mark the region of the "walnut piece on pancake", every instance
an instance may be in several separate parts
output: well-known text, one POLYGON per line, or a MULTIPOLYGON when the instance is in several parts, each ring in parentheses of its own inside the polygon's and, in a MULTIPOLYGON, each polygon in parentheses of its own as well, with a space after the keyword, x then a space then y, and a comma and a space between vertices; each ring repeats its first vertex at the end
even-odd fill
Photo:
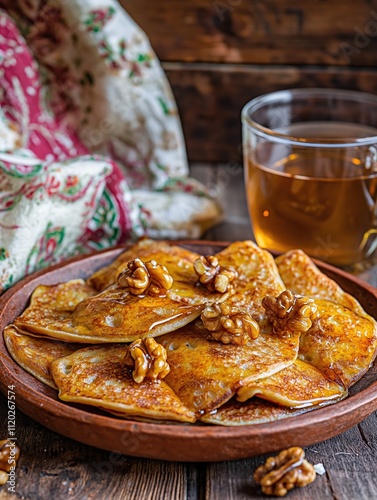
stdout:
POLYGON ((194 261, 194 268, 199 278, 199 283, 203 284, 209 291, 216 291, 222 293, 224 293, 231 290, 231 283, 239 274, 232 268, 225 268, 220 265, 216 256, 201 256, 194 261))
POLYGON ((162 345, 157 343, 153 338, 147 338, 145 339, 139 339, 130 344, 128 352, 126 356, 125 361, 128 365, 130 362, 134 365, 134 369, 132 375, 135 382, 142 383, 146 377, 153 380, 162 379, 170 372, 170 368, 167 362, 167 354, 165 349, 162 345))
POLYGON ((143 262, 141 259, 137 258, 127 263, 128 269, 120 273, 117 279, 119 286, 129 287, 130 293, 134 295, 144 295, 148 294, 154 296, 165 296, 167 291, 172 287, 173 279, 169 273, 168 269, 163 265, 158 264, 156 261, 152 260, 148 262, 143 262))
MULTIPOLYGON (((5 439, 0 441, 0 471, 9 472, 15 467, 20 454, 20 449, 15 442, 9 439, 5 439)), ((5 476, 2 473, 1 476, 5 476)))
POLYGON ((202 312, 201 317, 204 325, 210 333, 210 338, 221 342, 225 344, 246 345, 249 339, 256 339, 259 335, 260 331, 258 323, 247 313, 225 302, 221 303, 216 303, 206 306, 202 312))
POLYGON ((316 477, 316 473, 314 467, 304 458, 305 454, 303 449, 299 447, 292 447, 282 451, 276 457, 270 457, 266 460, 265 464, 257 468, 254 474, 254 480, 262 486, 262 491, 267 495, 279 496, 281 497, 286 495, 288 491, 292 490, 295 486, 300 487, 306 486, 314 481, 316 477))
POLYGON ((313 299, 298 295, 294 295, 290 290, 286 290, 276 297, 270 296, 263 297, 262 303, 267 315, 273 326, 274 333, 286 331, 292 331, 304 333, 310 329, 317 316, 317 307, 313 299))

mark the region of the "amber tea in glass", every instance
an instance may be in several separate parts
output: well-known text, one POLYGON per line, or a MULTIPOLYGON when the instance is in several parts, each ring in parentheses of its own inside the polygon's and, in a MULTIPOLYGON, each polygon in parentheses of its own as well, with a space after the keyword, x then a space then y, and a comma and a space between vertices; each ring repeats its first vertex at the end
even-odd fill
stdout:
POLYGON ((282 252, 299 247, 312 256, 340 266, 347 266, 363 261, 372 254, 377 243, 376 234, 377 166, 377 97, 357 92, 321 89, 297 90, 278 92, 254 99, 243 109, 243 135, 246 189, 250 216, 256 241, 260 246, 282 252))

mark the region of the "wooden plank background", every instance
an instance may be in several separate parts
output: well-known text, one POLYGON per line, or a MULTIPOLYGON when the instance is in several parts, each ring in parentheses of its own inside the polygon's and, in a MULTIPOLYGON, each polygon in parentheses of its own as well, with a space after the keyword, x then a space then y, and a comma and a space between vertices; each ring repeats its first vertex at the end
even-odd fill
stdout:
POLYGON ((306 0, 299 3, 288 0, 177 0, 121 0, 128 12, 147 33, 156 52, 166 71, 176 97, 183 124, 190 161, 225 162, 239 157, 240 129, 240 112, 244 104, 254 96, 275 90, 297 87, 334 87, 377 92, 377 0, 306 0))

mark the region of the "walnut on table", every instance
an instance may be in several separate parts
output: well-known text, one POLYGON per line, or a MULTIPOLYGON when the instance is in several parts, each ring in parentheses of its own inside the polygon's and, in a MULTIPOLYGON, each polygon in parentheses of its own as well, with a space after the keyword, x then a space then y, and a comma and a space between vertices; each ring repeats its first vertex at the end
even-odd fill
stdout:
POLYGON ((217 257, 213 256, 201 256, 194 261, 194 269, 199 278, 199 283, 203 284, 208 290, 212 292, 216 291, 222 293, 224 293, 231 290, 231 282, 239 275, 233 268, 225 268, 219 265, 217 257))
POLYGON ((20 454, 20 449, 14 441, 7 439, 0 441, 0 485, 6 484, 8 480, 8 476, 7 472, 9 472, 15 467, 20 454))
POLYGON ((170 372, 170 368, 167 362, 167 354, 165 349, 162 345, 157 343, 153 338, 148 338, 144 339, 139 339, 130 344, 125 359, 126 364, 131 364, 134 368, 132 375, 135 382, 142 383, 145 378, 154 380, 158 379, 162 379, 170 372))
POLYGON ((254 474, 254 480, 262 486, 263 493, 276 496, 284 496, 295 487, 303 487, 313 482, 317 476, 314 468, 305 458, 305 454, 303 449, 299 447, 292 447, 282 451, 276 457, 270 457, 266 460, 265 464, 257 468, 254 474))
POLYGON ((6 484, 8 480, 8 476, 7 472, 6 472, 2 470, 0 470, 0 486, 6 484))
POLYGON ((314 320, 317 318, 317 306, 313 300, 303 296, 295 295, 289 290, 285 290, 278 297, 268 296, 263 298, 262 303, 267 315, 273 326, 274 333, 286 331, 292 331, 304 333, 310 329, 314 320))
POLYGON ((258 323, 247 313, 237 308, 230 305, 226 302, 207 305, 202 312, 201 317, 204 325, 210 333, 210 337, 215 340, 220 341, 225 344, 244 345, 251 339, 256 339, 259 335, 260 331, 258 323))
POLYGON ((127 269, 120 273, 117 279, 118 284, 123 287, 128 287, 131 294, 136 295, 144 295, 148 294, 154 296, 164 296, 168 290, 172 287, 173 279, 169 273, 168 269, 163 265, 159 264, 155 261, 143 262, 141 259, 137 258, 127 263, 127 269))

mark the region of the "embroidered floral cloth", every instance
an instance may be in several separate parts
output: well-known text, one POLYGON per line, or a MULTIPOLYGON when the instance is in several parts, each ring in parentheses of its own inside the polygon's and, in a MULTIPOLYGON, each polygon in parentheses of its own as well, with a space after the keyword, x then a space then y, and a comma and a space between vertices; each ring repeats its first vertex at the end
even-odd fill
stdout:
POLYGON ((0 137, 0 292, 26 274, 75 254, 105 248, 142 235, 167 238, 197 237, 219 217, 219 208, 199 183, 189 178, 183 138, 175 103, 165 76, 149 44, 147 37, 114 0, 0 0, 0 137))

